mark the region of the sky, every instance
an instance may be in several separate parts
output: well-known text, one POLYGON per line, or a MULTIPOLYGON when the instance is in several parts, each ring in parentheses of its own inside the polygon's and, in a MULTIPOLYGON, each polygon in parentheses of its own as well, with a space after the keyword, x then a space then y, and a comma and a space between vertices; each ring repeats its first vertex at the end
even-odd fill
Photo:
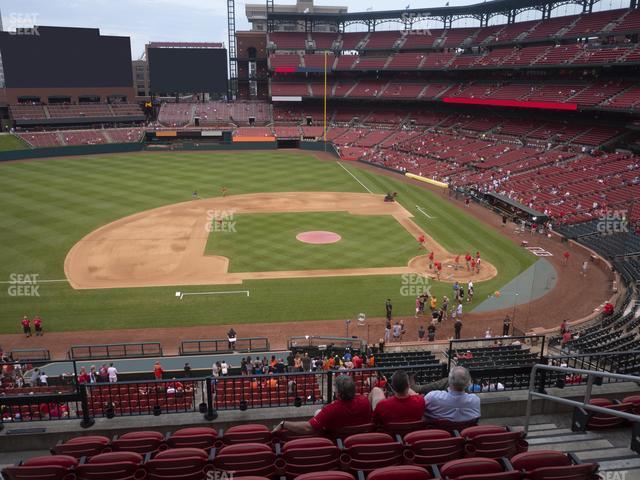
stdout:
MULTIPOLYGON (((17 27, 31 27, 35 25, 84 27, 100 28, 101 34, 127 36, 131 37, 132 59, 140 58, 144 50, 144 45, 151 41, 194 41, 227 42, 227 17, 226 0, 3 0, 0 5, 4 30, 13 30, 17 27)), ((447 0, 402 0, 397 5, 380 0, 316 0, 316 5, 348 5, 350 13, 370 9, 379 10, 405 8, 408 4, 412 8, 427 8, 443 6, 447 0)), ((266 0, 236 1, 236 30, 250 29, 244 13, 245 3, 261 3, 266 0)), ((605 0, 600 3, 603 8, 620 8, 620 1, 628 4, 628 0, 605 0)), ((449 0, 450 6, 476 3, 481 0, 449 0)), ((295 0, 275 0, 279 4, 295 4, 295 0)), ((386 28, 399 28, 397 24, 387 24, 386 28)), ((456 26, 474 26, 478 23, 462 24, 456 26)), ((573 13, 560 11, 560 15, 573 13)), ((524 18, 522 20, 540 17, 524 18)))

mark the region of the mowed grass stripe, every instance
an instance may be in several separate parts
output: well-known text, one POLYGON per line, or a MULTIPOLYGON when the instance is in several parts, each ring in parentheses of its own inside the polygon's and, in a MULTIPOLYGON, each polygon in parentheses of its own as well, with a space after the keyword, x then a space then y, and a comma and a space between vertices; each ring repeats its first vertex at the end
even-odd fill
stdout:
MULTIPOLYGON (((0 165, 0 200, 3 204, 0 221, 11 228, 0 229, 0 279, 7 281, 11 273, 39 273, 42 278, 59 278, 63 273, 64 259, 70 248, 85 235, 100 226, 129 214, 190 199, 194 188, 204 197, 219 196, 221 186, 226 186, 231 194, 289 191, 341 191, 364 192, 363 188, 334 161, 321 161, 302 153, 280 152, 231 152, 223 154, 204 152, 144 153, 41 160, 0 165)), ((203 291, 237 289, 238 285, 94 290, 76 291, 65 284, 41 284, 38 297, 14 297, 5 289, 0 290, 0 327, 4 333, 19 332, 19 320, 23 314, 42 314, 50 331, 61 330, 127 328, 286 321, 351 318, 361 311, 371 316, 384 315, 383 300, 391 296, 397 314, 409 314, 413 309, 414 298, 401 296, 402 278, 398 276, 371 276, 257 281, 245 282, 242 287, 251 290, 251 297, 191 297, 179 303, 174 296, 176 290, 203 291)), ((476 285, 476 298, 482 300, 531 264, 533 258, 491 229, 450 205, 447 199, 391 177, 362 169, 356 164, 346 164, 347 168, 375 193, 398 191, 400 203, 415 215, 414 220, 444 246, 453 250, 480 250, 484 258, 495 264, 500 273, 496 279, 476 285), (415 204, 423 207, 439 219, 430 220, 415 212, 415 204)), ((285 246, 258 238, 265 268, 271 268, 276 259, 286 259, 289 252, 285 246)), ((436 295, 451 294, 451 285, 435 282, 431 288, 436 295)), ((340 252, 345 262, 358 261, 358 252, 340 252)))

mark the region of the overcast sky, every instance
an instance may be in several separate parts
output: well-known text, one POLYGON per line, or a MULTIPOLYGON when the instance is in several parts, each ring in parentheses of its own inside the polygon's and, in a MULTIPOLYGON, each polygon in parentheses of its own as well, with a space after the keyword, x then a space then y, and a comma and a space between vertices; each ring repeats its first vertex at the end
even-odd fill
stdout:
MULTIPOLYGON (((144 45, 150 41, 198 41, 227 42, 226 0, 2 0, 1 7, 4 30, 13 30, 17 27, 30 27, 36 25, 86 27, 98 27, 102 34, 129 36, 131 40, 133 59, 139 58, 144 51, 144 45)), ((380 0, 316 0, 316 5, 348 5, 350 11, 364 11, 369 8, 377 10, 404 8, 409 5, 413 8, 444 6, 447 0, 402 0, 396 3, 380 0)), ((236 0, 236 29, 241 30, 249 28, 244 12, 245 3, 261 3, 265 0, 244 1, 236 0)), ((620 8, 622 3, 627 6, 629 0, 606 0, 597 4, 604 8, 620 8)), ((481 0, 449 0, 450 6, 476 3, 481 0)), ((295 4, 295 0, 275 0, 281 4, 295 4)), ((562 11, 570 7, 560 7, 558 15, 573 13, 562 11)), ((386 28, 398 28, 397 24, 386 24, 386 28)), ((469 23, 468 26, 474 26, 478 23, 469 23)), ((456 26, 466 26, 462 23, 456 26)))

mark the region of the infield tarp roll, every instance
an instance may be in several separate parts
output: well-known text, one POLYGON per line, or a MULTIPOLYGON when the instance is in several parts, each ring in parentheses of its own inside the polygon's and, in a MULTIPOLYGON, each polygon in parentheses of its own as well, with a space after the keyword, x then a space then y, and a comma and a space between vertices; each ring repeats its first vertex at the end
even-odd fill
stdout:
POLYGON ((430 184, 443 188, 448 188, 449 185, 446 183, 438 181, 417 175, 408 172, 404 174, 406 176, 413 179, 430 184))

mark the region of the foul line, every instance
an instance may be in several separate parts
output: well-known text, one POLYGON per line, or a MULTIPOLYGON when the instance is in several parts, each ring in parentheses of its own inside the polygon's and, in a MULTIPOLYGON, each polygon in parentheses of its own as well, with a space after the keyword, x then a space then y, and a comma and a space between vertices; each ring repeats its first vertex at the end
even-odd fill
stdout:
POLYGON ((428 218, 430 219, 434 219, 437 218, 430 215, 419 206, 416 205, 416 209, 428 218))
POLYGON ((184 296, 193 295, 214 295, 237 294, 245 294, 248 298, 250 295, 250 291, 247 290, 243 291, 224 291, 202 292, 184 292, 176 291, 175 296, 182 300, 184 296))
POLYGON ((339 162, 336 163, 341 167, 350 175, 364 188, 371 194, 373 194, 373 192, 367 187, 354 175, 343 165, 339 162))

